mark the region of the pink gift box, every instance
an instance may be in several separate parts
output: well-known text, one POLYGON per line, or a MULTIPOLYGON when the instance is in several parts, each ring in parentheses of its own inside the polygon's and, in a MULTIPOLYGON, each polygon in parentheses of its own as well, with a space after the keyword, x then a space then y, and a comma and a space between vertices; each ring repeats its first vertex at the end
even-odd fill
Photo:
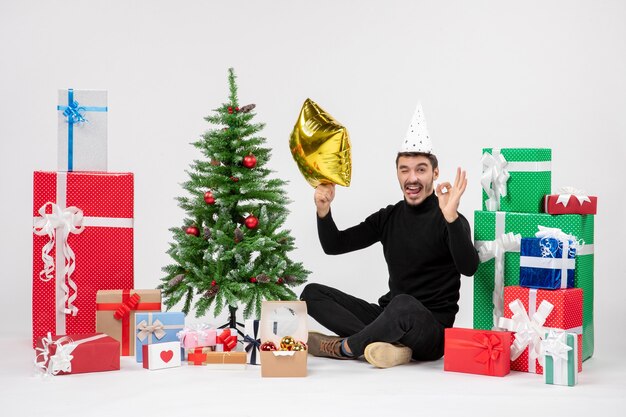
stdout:
POLYGON ((186 327, 181 331, 176 334, 180 340, 181 346, 186 349, 192 349, 198 347, 207 347, 216 345, 217 331, 215 329, 203 324, 186 327))

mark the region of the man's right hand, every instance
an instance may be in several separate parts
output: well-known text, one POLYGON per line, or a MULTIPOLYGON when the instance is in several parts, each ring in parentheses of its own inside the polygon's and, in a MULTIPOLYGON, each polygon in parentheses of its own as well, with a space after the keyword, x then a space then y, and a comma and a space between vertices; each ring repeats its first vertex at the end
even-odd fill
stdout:
POLYGON ((318 217, 323 218, 329 213, 330 209, 330 205, 334 198, 335 194, 335 184, 320 184, 315 188, 314 199, 316 205, 318 217))

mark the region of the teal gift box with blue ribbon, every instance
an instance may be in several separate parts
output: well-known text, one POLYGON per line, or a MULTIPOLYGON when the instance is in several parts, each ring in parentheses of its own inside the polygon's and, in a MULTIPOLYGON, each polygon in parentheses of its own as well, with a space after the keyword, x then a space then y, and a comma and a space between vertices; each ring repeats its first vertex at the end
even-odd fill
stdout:
POLYGON ((135 335, 136 359, 140 364, 143 360, 143 345, 154 344, 168 342, 179 341, 177 333, 184 329, 185 314, 181 312, 156 312, 152 313, 135 313, 135 335))
POLYGON ((107 99, 107 91, 99 90, 85 90, 63 89, 59 91, 57 110, 58 116, 58 171, 107 171, 107 116, 108 112, 107 99))

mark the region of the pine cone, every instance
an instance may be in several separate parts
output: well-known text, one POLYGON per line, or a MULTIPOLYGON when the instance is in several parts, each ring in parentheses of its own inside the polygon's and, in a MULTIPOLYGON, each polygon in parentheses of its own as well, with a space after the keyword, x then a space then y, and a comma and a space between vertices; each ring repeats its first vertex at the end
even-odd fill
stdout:
POLYGON ((284 281, 288 284, 292 284, 296 282, 297 278, 295 276, 291 275, 287 275, 283 277, 284 281))
POLYGON ((257 106, 254 104, 249 104, 240 108, 240 112, 247 113, 254 109, 257 106))
POLYGON ((183 275, 185 274, 179 274, 171 279, 168 283, 168 286, 171 288, 176 286, 182 282, 185 276, 183 275))
POLYGON ((265 274, 260 274, 255 278, 257 278, 257 282, 262 283, 267 283, 270 281, 270 277, 265 274))
POLYGON ((235 230, 234 235, 234 239, 235 243, 238 243, 242 241, 244 237, 243 232, 237 227, 235 230))
POLYGON ((211 238, 212 234, 210 228, 206 227, 204 227, 203 231, 203 235, 206 240, 209 240, 211 238))
POLYGON ((217 285, 213 287, 212 287, 204 293, 203 297, 208 299, 214 297, 217 293, 219 290, 219 286, 217 285))

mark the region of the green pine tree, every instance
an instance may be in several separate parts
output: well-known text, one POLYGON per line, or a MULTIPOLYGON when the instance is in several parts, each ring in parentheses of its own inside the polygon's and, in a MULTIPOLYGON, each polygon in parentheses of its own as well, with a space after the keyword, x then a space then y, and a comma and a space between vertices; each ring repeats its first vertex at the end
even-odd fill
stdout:
POLYGON ((167 310, 184 299, 183 312, 188 313, 193 304, 197 317, 204 316, 211 307, 215 316, 219 315, 225 306, 233 308, 244 307, 244 317, 259 316, 262 300, 293 300, 297 297, 290 288, 304 283, 309 273, 299 262, 293 262, 287 254, 295 248, 290 231, 281 229, 288 213, 286 206, 289 201, 283 188, 288 182, 267 177, 273 172, 265 167, 270 157, 270 149, 263 147, 266 139, 257 135, 265 126, 261 123, 253 123, 255 104, 239 107, 235 73, 230 67, 228 78, 230 94, 227 102, 204 119, 215 126, 192 144, 204 154, 205 160, 194 160, 188 171, 189 180, 182 184, 188 195, 176 199, 187 214, 182 227, 171 228, 174 241, 167 252, 174 262, 162 269, 166 274, 159 286, 162 290, 167 310))

